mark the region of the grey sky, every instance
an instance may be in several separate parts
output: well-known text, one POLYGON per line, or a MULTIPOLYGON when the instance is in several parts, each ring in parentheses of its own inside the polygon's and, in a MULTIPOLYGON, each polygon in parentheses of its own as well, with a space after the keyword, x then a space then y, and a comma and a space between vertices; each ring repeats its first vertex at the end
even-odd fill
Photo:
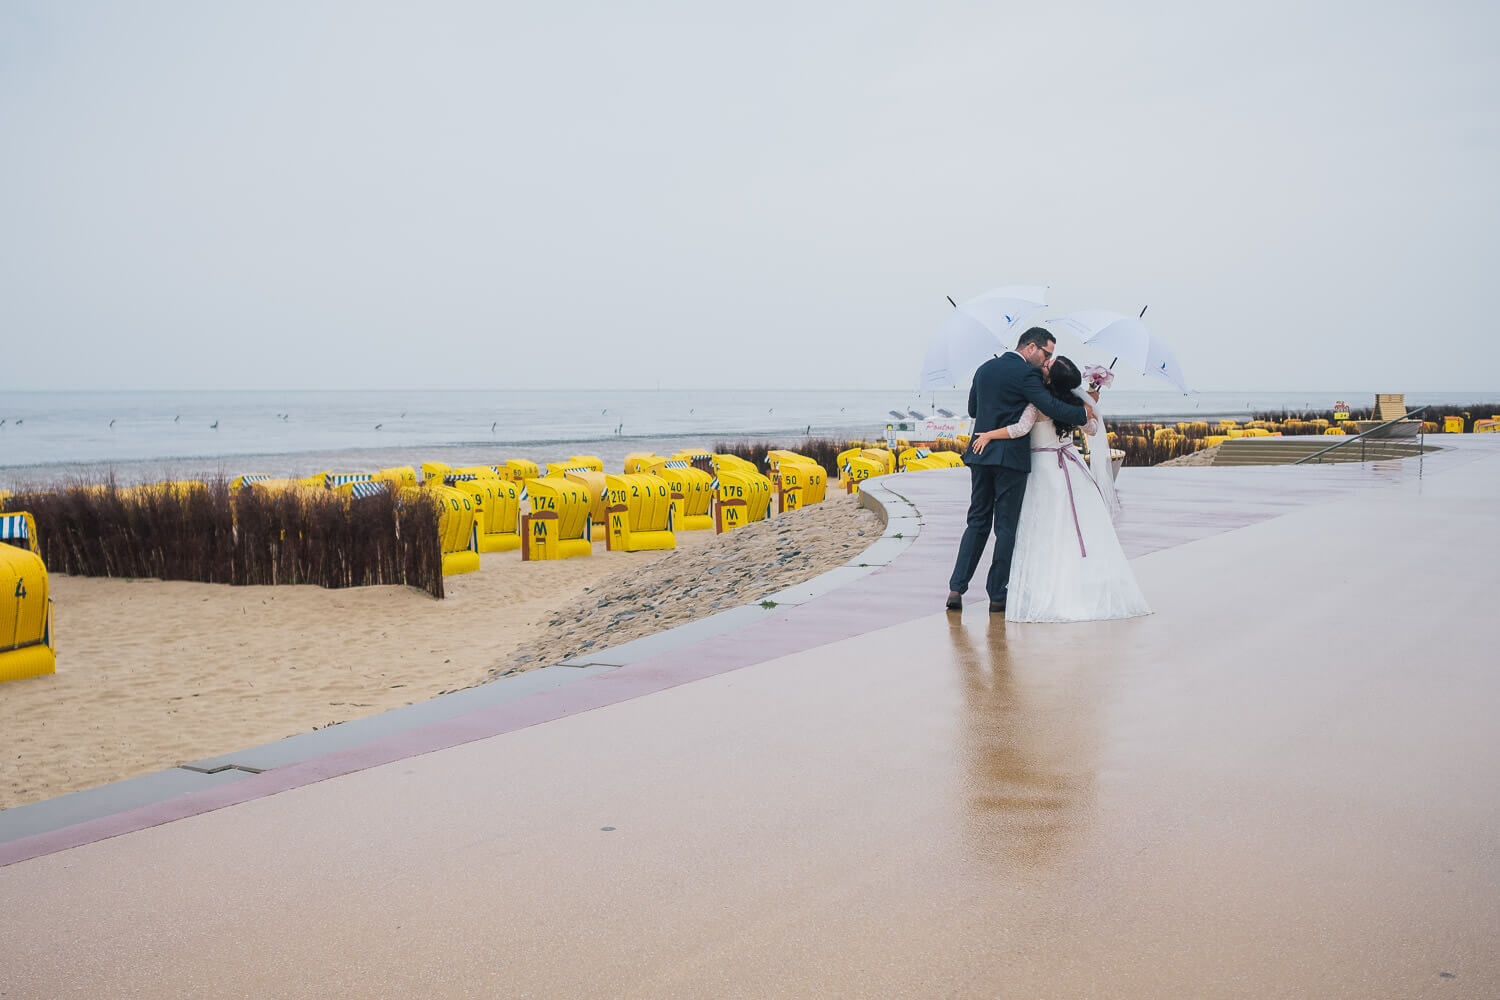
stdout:
POLYGON ((102 3, 0 0, 0 388, 655 387, 910 387, 947 304, 1004 283, 1049 283, 1056 307, 1137 311, 1142 304, 1198 389, 1466 390, 1494 387, 1500 352, 1487 318, 1496 263, 1500 5, 1264 2, 1224 11, 1205 4, 781 3, 102 3))

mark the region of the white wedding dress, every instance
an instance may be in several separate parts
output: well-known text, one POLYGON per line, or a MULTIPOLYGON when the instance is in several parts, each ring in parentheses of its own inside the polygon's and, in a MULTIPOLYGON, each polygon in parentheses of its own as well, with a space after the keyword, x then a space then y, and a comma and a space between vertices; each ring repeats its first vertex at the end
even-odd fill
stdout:
MULTIPOLYGON (((1007 590, 1006 620, 1021 622, 1081 622, 1134 617, 1151 613, 1122 549, 1115 530, 1111 508, 1119 509, 1111 481, 1102 490, 1070 442, 1059 441, 1053 421, 1029 405, 1020 422, 1011 428, 1014 437, 1030 426, 1031 470, 1020 513, 1007 590)), ((1092 420, 1085 433, 1091 433, 1091 449, 1102 452, 1097 474, 1107 475, 1108 447, 1101 427, 1092 420)))

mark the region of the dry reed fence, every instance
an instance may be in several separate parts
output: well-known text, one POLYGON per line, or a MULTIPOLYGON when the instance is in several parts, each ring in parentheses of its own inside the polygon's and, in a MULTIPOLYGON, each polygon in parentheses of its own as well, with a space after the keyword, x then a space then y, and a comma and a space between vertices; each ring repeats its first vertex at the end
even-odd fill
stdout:
POLYGON ((386 584, 409 585, 443 597, 442 559, 437 506, 424 498, 400 503, 389 492, 354 500, 330 492, 313 490, 269 491, 250 489, 232 492, 224 479, 205 483, 122 488, 113 483, 23 493, 3 500, 3 510, 28 510, 35 520, 41 554, 51 570, 72 575, 162 579, 240 585, 312 584, 329 588, 386 584))

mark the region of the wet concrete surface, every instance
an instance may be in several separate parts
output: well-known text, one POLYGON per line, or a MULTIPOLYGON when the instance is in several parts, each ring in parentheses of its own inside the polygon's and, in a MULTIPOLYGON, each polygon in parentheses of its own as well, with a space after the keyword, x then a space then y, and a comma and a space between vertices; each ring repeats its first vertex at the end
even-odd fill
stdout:
POLYGON ((624 701, 0 869, 0 988, 8 996, 433 996, 1492 997, 1500 994, 1500 741, 1492 616, 1500 581, 1500 457, 1484 457, 1387 490, 1347 493, 1132 560, 1156 615, 1130 621, 1057 626, 1009 624, 973 605, 960 616, 938 613, 624 701))

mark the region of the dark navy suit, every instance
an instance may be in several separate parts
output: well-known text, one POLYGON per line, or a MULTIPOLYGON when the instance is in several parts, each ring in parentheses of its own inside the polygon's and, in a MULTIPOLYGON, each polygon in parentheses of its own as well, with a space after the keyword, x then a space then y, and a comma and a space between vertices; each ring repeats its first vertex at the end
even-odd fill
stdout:
MULTIPOLYGON (((992 525, 996 539, 992 564, 985 584, 991 602, 1005 602, 1017 524, 1031 464, 1029 438, 990 441, 980 455, 966 450, 963 460, 971 469, 971 500, 967 520, 949 589, 964 594, 982 556, 992 525)), ((968 412, 974 420, 974 436, 1019 421, 1029 402, 1049 418, 1080 427, 1088 420, 1083 405, 1060 402, 1048 391, 1040 370, 1012 351, 983 363, 975 374, 969 397, 968 412)))

